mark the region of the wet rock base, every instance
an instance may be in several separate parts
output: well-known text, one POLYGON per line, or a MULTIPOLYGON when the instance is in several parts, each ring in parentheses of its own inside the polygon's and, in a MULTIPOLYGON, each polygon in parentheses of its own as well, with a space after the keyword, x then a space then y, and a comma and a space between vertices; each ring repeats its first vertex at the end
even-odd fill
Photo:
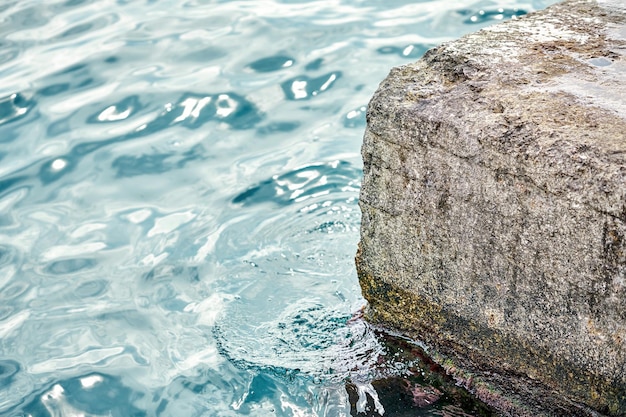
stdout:
POLYGON ((384 347, 384 355, 381 359, 379 377, 372 381, 370 390, 362 390, 360 385, 349 381, 346 386, 351 408, 350 413, 351 417, 380 417, 384 416, 401 417, 436 416, 459 417, 494 417, 498 415, 496 410, 478 399, 428 356, 421 347, 403 338, 380 330, 376 332, 378 339, 384 347))
POLYGON ((626 4, 619 0, 569 0, 537 13, 482 30, 429 51, 419 62, 393 69, 369 103, 363 147, 364 175, 360 200, 362 223, 357 268, 364 297, 369 301, 368 320, 397 330, 426 346, 429 354, 462 385, 507 416, 626 416, 626 4))

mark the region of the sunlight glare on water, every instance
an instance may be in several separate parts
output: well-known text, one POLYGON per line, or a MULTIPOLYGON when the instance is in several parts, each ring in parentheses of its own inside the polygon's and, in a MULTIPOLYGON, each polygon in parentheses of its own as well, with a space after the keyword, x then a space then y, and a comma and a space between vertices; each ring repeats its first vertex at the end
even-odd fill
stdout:
MULTIPOLYGON (((430 47, 493 23, 548 6, 553 0, 468 0, 460 1, 268 0, 264 1, 176 0, 9 0, 0 4, 0 396, 0 416, 342 416, 384 413, 372 384, 377 377, 402 375, 408 365, 393 362, 381 337, 358 316, 363 302, 353 266, 360 218, 357 202, 361 174, 360 145, 368 100, 391 67, 416 60, 430 47)), ((427 400, 413 415, 469 415, 438 391, 412 388, 427 400)))

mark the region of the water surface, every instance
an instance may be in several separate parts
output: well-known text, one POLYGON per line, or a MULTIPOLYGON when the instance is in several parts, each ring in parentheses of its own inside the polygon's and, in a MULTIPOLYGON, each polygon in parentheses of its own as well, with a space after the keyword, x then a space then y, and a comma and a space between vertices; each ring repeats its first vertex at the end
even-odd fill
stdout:
MULTIPOLYGON (((175 0, 19 0, 0 3, 0 416, 340 416, 384 413, 376 400, 375 381, 415 374, 417 365, 390 348, 382 337, 358 317, 363 304, 353 265, 360 218, 357 202, 361 174, 360 147, 367 101, 391 67, 418 59, 428 48, 484 26, 546 6, 553 1, 461 1, 267 0, 261 1, 175 0)), ((455 396, 411 384, 413 415, 473 415, 455 396)), ((388 407, 386 415, 403 415, 388 407)))

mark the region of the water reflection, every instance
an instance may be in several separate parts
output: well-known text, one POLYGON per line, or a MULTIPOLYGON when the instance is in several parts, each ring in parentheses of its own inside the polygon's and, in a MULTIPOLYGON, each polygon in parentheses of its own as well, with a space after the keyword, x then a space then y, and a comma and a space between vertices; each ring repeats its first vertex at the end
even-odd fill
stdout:
POLYGON ((256 72, 268 72, 277 71, 281 69, 287 68, 295 64, 296 61, 293 57, 277 55, 259 59, 247 65, 256 72))
POLYGON ((285 95, 288 100, 302 100, 311 98, 330 89, 333 85, 342 75, 341 71, 334 71, 318 77, 312 78, 306 75, 302 75, 288 80, 282 83, 281 87, 285 95))
POLYGON ((294 131, 302 124, 298 121, 278 121, 276 122, 272 122, 258 128, 256 133, 263 136, 268 136, 277 133, 285 133, 294 131))
POLYGON ((44 162, 41 166, 39 172, 38 177, 44 185, 58 180, 71 172, 76 168, 77 158, 70 154, 44 162))
POLYGON ((383 351, 374 334, 363 321, 350 321, 351 317, 328 308, 311 300, 304 299, 292 304, 283 305, 280 299, 275 301, 274 318, 263 312, 258 312, 266 320, 251 316, 246 304, 257 304, 259 300, 252 300, 247 297, 243 297, 228 310, 228 319, 220 322, 215 328, 215 333, 221 353, 225 355, 238 366, 247 369, 256 368, 282 376, 304 372, 309 377, 322 378, 340 382, 351 375, 355 378, 359 378, 359 372, 369 373, 383 351))
POLYGON ((132 115, 142 110, 146 106, 140 100, 139 96, 135 94, 123 98, 119 102, 111 104, 101 111, 88 117, 87 119, 87 123, 110 122, 115 122, 127 119, 132 115))
POLYGON ((55 275, 65 275, 78 272, 85 269, 95 267, 97 263, 94 259, 86 258, 76 258, 72 259, 68 259, 56 261, 51 263, 45 267, 44 272, 55 275))
MULTIPOLYGON (((83 141, 74 146, 69 153, 35 163, 30 167, 25 167, 19 173, 38 171, 35 176, 45 185, 59 180, 74 171, 84 157, 105 147, 118 143, 141 138, 175 126, 179 126, 194 130, 211 121, 221 122, 233 129, 242 130, 253 128, 263 120, 264 116, 254 104, 241 95, 231 92, 204 95, 191 93, 185 93, 173 103, 166 103, 161 111, 150 120, 143 122, 127 133, 97 141, 83 141)), ((205 153, 203 147, 199 145, 178 155, 172 153, 135 156, 122 156, 113 161, 112 165, 117 171, 117 176, 133 176, 141 174, 159 173, 184 167, 188 162, 203 158, 205 153), (177 160, 169 162, 170 158, 177 160)), ((130 121, 149 110, 141 102, 135 94, 87 116, 86 123, 95 124, 130 121)), ((90 109, 81 108, 68 117, 51 124, 48 128, 48 135, 55 136, 68 133, 72 125, 80 125, 84 123, 81 116, 90 109)), ((21 117, 28 113, 30 107, 19 107, 18 103, 24 105, 25 101, 20 95, 12 95, 4 104, 6 117, 3 121, 8 123, 21 117)), ((17 185, 31 176, 20 175, 16 172, 13 177, 6 177, 0 184, 0 191, 4 188, 17 185)), ((260 134, 272 129, 288 129, 293 125, 287 124, 270 125, 260 130, 260 134)), ((83 70, 80 65, 74 71, 83 70)))
POLYGON ((482 9, 478 11, 474 11, 469 9, 458 10, 460 15, 467 16, 463 22, 466 24, 482 24, 489 21, 501 21, 507 19, 515 18, 529 13, 525 10, 516 8, 498 8, 494 9, 482 9))
POLYGON ((422 56, 433 45, 415 44, 411 44, 403 46, 384 46, 377 48, 377 53, 384 55, 393 54, 404 57, 413 58, 418 58, 422 56))
POLYGON ((0 293, 0 300, 8 301, 17 299, 28 291, 30 287, 27 282, 18 281, 16 282, 11 282, 2 288, 2 293, 0 293))
POLYGON ((5 39, 0 39, 0 66, 13 60, 17 58, 20 54, 19 48, 16 44, 5 39))
MULTIPOLYGON (((35 101, 27 98, 22 93, 16 93, 0 99, 0 126, 14 122, 26 116, 35 107, 36 103, 35 101)), ((0 138, 0 142, 6 141, 0 138)))
POLYGON ((318 58, 306 64, 305 68, 304 69, 308 71, 315 71, 319 70, 322 66, 324 62, 324 58, 318 58))
POLYGON ((367 110, 366 106, 361 106, 357 108, 348 112, 344 117, 344 121, 343 123, 344 127, 349 128, 361 127, 365 126, 366 120, 366 110, 367 110))

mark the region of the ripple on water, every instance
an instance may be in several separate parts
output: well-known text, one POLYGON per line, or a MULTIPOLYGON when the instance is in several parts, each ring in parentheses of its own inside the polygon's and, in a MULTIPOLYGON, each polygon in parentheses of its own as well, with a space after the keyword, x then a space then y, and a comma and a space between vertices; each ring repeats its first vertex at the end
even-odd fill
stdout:
POLYGON ((0 360, 0 389, 6 386, 10 385, 15 375, 19 372, 20 368, 20 364, 13 360, 0 360))
POLYGON ((67 155, 56 157, 44 162, 40 164, 40 169, 38 173, 38 177, 43 184, 46 185, 56 181, 60 179, 73 171, 76 167, 78 160, 79 159, 68 153, 67 155))
POLYGON ((20 50, 19 46, 14 43, 7 40, 0 40, 0 67, 5 64, 17 58, 20 54, 20 50))
POLYGON ((56 275, 66 275, 76 273, 86 269, 94 268, 97 264, 97 260, 90 258, 73 258, 71 259, 66 259, 55 261, 50 263, 44 268, 44 272, 49 274, 56 275))
MULTIPOLYGON (((234 129, 248 129, 253 127, 261 121, 264 117, 255 104, 242 95, 232 92, 224 92, 209 94, 186 92, 172 102, 163 103, 162 110, 150 121, 136 127, 135 131, 125 135, 120 139, 125 140, 150 134, 175 126, 181 126, 190 129, 198 129, 211 120, 224 123, 234 129)), ((108 106, 104 110, 100 110, 95 114, 88 117, 89 122, 94 123, 110 121, 111 116, 116 117, 120 120, 129 118, 133 112, 137 112, 141 107, 130 107, 137 101, 133 98, 127 97, 119 103, 108 106)), ((120 140, 112 139, 111 142, 120 140)))
POLYGON ((373 369, 383 351, 375 334, 363 320, 351 320, 351 316, 335 311, 312 300, 303 299, 287 305, 281 311, 275 303, 272 316, 259 311, 256 316, 249 309, 249 300, 242 298, 229 308, 223 319, 218 322, 214 330, 220 351, 238 366, 245 369, 254 368, 272 372, 280 376, 291 375, 295 372, 305 374, 313 378, 323 378, 330 382, 338 382, 350 377, 360 377, 358 373, 368 373, 373 369), (259 319, 259 315, 269 320, 259 319))
POLYGON ((114 417, 131 416, 146 416, 146 412, 136 407, 135 403, 144 397, 143 393, 134 391, 122 383, 119 377, 102 374, 93 373, 85 375, 62 380, 52 384, 37 394, 27 405, 20 407, 21 415, 28 415, 40 417, 45 417, 79 415, 106 415, 114 417))
POLYGON ((228 56, 227 50, 213 46, 209 46, 198 50, 187 53, 184 57, 189 60, 202 63, 204 65, 209 62, 228 56))
POLYGON ((149 282, 153 282, 175 278, 179 280, 183 280, 188 282, 195 283, 200 282, 200 272, 198 266, 174 265, 164 264, 162 265, 158 265, 142 276, 142 280, 149 282))
POLYGON ((74 39, 80 37, 85 34, 97 31, 112 24, 118 20, 117 14, 110 14, 108 15, 102 16, 87 22, 75 24, 75 25, 65 30, 55 38, 49 39, 52 41, 63 40, 65 41, 74 39))
POLYGON ((335 71, 313 78, 306 75, 301 75, 290 79, 282 83, 281 82, 281 87, 287 100, 305 100, 310 99, 330 89, 334 84, 342 75, 342 71, 335 71))
POLYGON ((366 106, 361 106, 348 112, 344 117, 343 123, 344 127, 349 128, 364 127, 366 123, 366 110, 367 110, 366 106))
POLYGON ((13 264, 16 260, 18 252, 17 248, 6 244, 0 244, 0 268, 9 265, 13 264))
MULTIPOLYGON (((15 93, 0 99, 0 128, 7 124, 12 123, 23 118, 29 114, 36 106, 35 100, 27 98, 23 93, 15 93)), ((6 142, 7 138, 0 138, 0 142, 6 142)))
POLYGON ((221 366, 217 369, 209 369, 202 367, 197 375, 182 376, 174 380, 154 401, 156 412, 152 414, 164 416, 173 415, 206 415, 206 410, 210 410, 210 415, 221 416, 245 415, 258 416, 276 415, 295 416, 309 416, 310 404, 306 401, 310 394, 306 392, 300 395, 294 394, 293 384, 289 385, 283 381, 277 380, 266 374, 245 372, 237 374, 233 374, 229 366, 221 366))
MULTIPOLYGON (((36 91, 36 95, 49 99, 62 95, 66 97, 71 97, 71 94, 75 94, 91 88, 103 85, 104 81, 100 75, 93 69, 100 64, 99 59, 92 62, 85 62, 74 64, 55 73, 47 76, 37 81, 38 88, 36 91)), ((54 126, 59 122, 52 122, 48 128, 48 133, 54 136, 57 131, 54 126)))
POLYGON ((3 305, 5 306, 0 306, 0 321, 2 321, 6 319, 12 315, 15 310, 15 308, 11 306, 3 305))
MULTIPOLYGON (((141 116, 141 120, 128 126, 127 133, 123 133, 118 136, 108 136, 105 140, 81 143, 80 150, 76 147, 78 154, 85 154, 101 147, 122 141, 145 136, 178 124, 189 127, 199 127, 211 118, 210 113, 210 108, 204 109, 213 99, 210 95, 206 96, 195 93, 184 93, 177 101, 165 96, 153 97, 155 104, 149 107, 145 103, 137 94, 133 93, 111 102, 99 101, 81 106, 73 110, 69 115, 57 119, 49 124, 47 134, 52 137, 69 133, 72 128, 87 125, 112 125, 124 123, 129 124, 141 116), (184 110, 191 106, 186 114, 184 110), (90 150, 82 152, 82 148, 90 150)), ((82 87, 82 83, 77 85, 72 83, 71 90, 75 90, 82 87)), ((71 91, 74 95, 77 91, 71 91)))
MULTIPOLYGON (((105 147, 118 143, 148 136, 173 127, 179 126, 194 130, 199 128, 209 121, 221 122, 235 130, 243 130, 253 128, 265 118, 254 103, 236 93, 228 92, 212 94, 185 93, 172 103, 165 103, 162 110, 151 120, 140 124, 129 132, 97 141, 87 142, 83 141, 74 146, 69 153, 51 158, 39 163, 38 179, 45 185, 57 181, 74 171, 83 157, 105 147)), ((171 153, 151 154, 136 156, 122 156, 116 159, 112 165, 117 171, 117 175, 127 177, 139 175, 143 169, 143 173, 160 173, 185 166, 188 162, 203 158, 203 147, 199 145, 179 155, 171 153)), ((136 114, 140 114, 143 107, 134 94, 102 109, 101 103, 97 112, 91 112, 86 118, 88 123, 108 123, 129 120, 136 114)), ((82 107, 68 117, 50 124, 48 133, 52 136, 67 133, 73 125, 81 125, 85 121, 72 119, 80 118, 86 110, 82 107)), ((13 186, 19 179, 13 179, 8 185, 13 186)), ((76 71, 82 71, 83 65, 78 65, 76 71)))
POLYGON ((105 293, 107 289, 109 284, 107 280, 99 279, 85 282, 77 286, 75 290, 74 289, 74 294, 80 298, 96 297, 101 295, 105 293))
POLYGON ((239 298, 228 306, 215 328, 215 336, 222 353, 240 367, 258 369, 281 376, 298 374, 335 381, 369 369, 378 358, 380 347, 374 335, 363 322, 351 320, 353 305, 343 294, 344 289, 338 284, 337 277, 352 272, 352 263, 346 263, 354 256, 352 247, 343 243, 347 238, 356 236, 358 217, 355 213, 359 170, 345 160, 308 165, 270 178, 236 195, 231 201, 235 209, 245 212, 261 204, 285 206, 283 210, 254 210, 256 215, 232 224, 223 232, 216 246, 220 252, 223 244, 235 246, 240 250, 243 263, 232 267, 230 283, 233 287, 240 283, 239 298), (338 236, 320 242, 317 233, 338 236))
POLYGON ((271 178, 249 188, 233 198, 232 203, 246 206, 264 203, 271 203, 283 205, 287 205, 297 202, 301 202, 311 197, 325 195, 335 191, 352 191, 356 193, 359 185, 356 179, 360 177, 360 170, 344 160, 325 163, 311 164, 284 174, 276 175, 271 178))
POLYGON ((4 287, 0 293, 0 300, 4 300, 8 302, 14 300, 25 294, 31 286, 28 282, 22 281, 13 281, 8 284, 4 287))
POLYGON ((319 70, 322 66, 324 62, 324 58, 318 58, 306 64, 305 69, 305 70, 310 71, 315 71, 319 70))
POLYGON ((231 200, 234 212, 239 214, 238 221, 228 225, 222 232, 215 245, 217 251, 227 251, 244 256, 245 260, 259 267, 261 273, 282 274, 303 274, 302 279, 324 279, 329 282, 342 273, 352 273, 353 263, 345 261, 354 255, 352 247, 344 245, 346 240, 356 239, 359 219, 357 200, 359 185, 359 170, 344 160, 325 163, 314 163, 270 178, 238 194, 231 200), (316 234, 321 232, 333 236, 322 244, 316 234), (278 210, 259 209, 258 205, 283 206, 278 210), (247 212, 256 214, 248 217, 247 212))
POLYGON ((85 5, 93 3, 98 0, 66 0, 66 1, 60 4, 59 7, 63 9, 68 9, 73 8, 77 6, 85 5))
POLYGON ((289 56, 276 55, 257 60, 250 63, 248 67, 257 72, 271 72, 280 70, 292 66, 296 63, 295 59, 289 56))
POLYGON ((86 122, 90 124, 116 122, 125 120, 146 107, 142 102, 139 95, 135 94, 131 94, 131 95, 124 97, 116 103, 109 104, 103 109, 98 110, 95 114, 88 116, 86 122))

